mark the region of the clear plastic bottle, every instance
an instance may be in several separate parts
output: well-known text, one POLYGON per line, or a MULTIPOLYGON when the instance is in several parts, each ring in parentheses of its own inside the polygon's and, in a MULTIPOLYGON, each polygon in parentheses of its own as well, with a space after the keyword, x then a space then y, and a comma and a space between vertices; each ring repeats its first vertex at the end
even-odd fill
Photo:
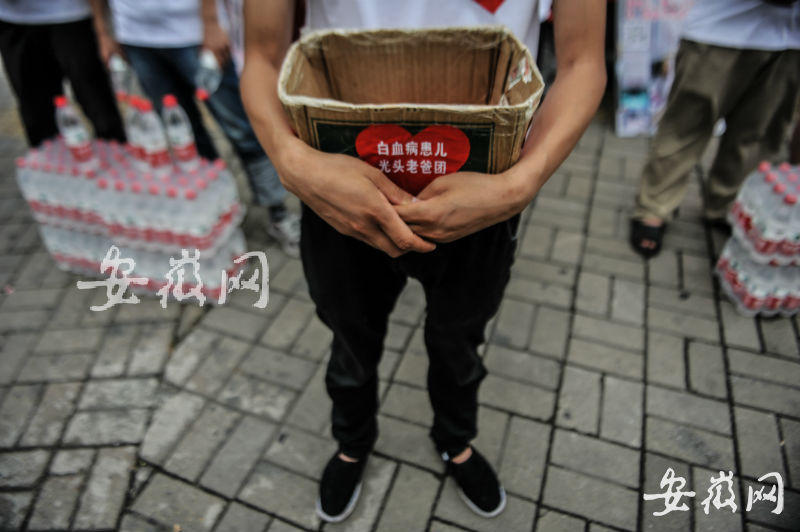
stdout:
POLYGON ((215 56, 211 50, 205 48, 200 51, 199 60, 199 66, 195 78, 195 84, 197 88, 205 91, 209 96, 214 94, 221 82, 223 74, 220 66, 215 56))
POLYGON ((164 96, 162 114, 167 138, 172 149, 173 154, 179 165, 185 172, 199 167, 199 159, 191 124, 185 112, 179 105, 174 95, 169 94, 164 96))
POLYGON ((150 101, 142 99, 139 105, 139 110, 141 114, 141 141, 144 148, 145 155, 151 169, 158 175, 166 175, 171 169, 171 164, 166 136, 161 123, 150 101))
POLYGON ((92 149, 90 136, 86 128, 76 112, 64 95, 55 97, 54 101, 56 108, 56 122, 60 133, 73 158, 74 163, 82 168, 96 167, 97 162, 92 149))
POLYGON ((115 53, 110 56, 108 64, 112 85, 116 93, 120 93, 129 94, 131 87, 133 77, 131 69, 127 62, 119 55, 115 53))

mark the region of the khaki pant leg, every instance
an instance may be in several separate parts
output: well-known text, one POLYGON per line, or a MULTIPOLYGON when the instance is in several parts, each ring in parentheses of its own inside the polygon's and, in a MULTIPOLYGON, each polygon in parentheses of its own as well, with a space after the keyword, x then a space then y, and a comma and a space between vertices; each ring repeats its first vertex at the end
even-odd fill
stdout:
POLYGON ((634 218, 652 216, 669 220, 685 196, 691 170, 699 161, 711 137, 714 125, 720 114, 720 96, 725 90, 730 72, 739 52, 736 50, 682 40, 676 60, 676 75, 670 93, 665 111, 651 145, 649 157, 643 171, 634 218))
POLYGON ((791 123, 800 85, 800 51, 790 50, 779 52, 751 51, 742 51, 734 73, 730 80, 729 97, 724 104, 723 114, 726 120, 726 131, 721 139, 718 152, 711 168, 707 190, 706 216, 710 218, 723 218, 727 212, 745 178, 756 166, 761 158, 772 156, 779 150, 791 123))

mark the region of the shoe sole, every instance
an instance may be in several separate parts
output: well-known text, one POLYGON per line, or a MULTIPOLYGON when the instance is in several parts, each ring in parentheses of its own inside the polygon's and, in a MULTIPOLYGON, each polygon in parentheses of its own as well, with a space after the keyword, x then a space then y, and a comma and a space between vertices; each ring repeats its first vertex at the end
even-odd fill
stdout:
POLYGON ((321 500, 318 498, 316 502, 316 513, 323 521, 334 523, 340 522, 344 520, 352 513, 359 498, 362 484, 363 483, 359 482, 350 500, 342 513, 335 516, 330 516, 322 510, 321 504, 321 500))
POLYGON ((492 518, 500 514, 504 509, 506 505, 506 494, 503 486, 500 486, 501 501, 495 509, 489 512, 484 511, 477 507, 465 494, 461 488, 457 487, 457 492, 460 497, 471 510, 478 515, 485 518, 492 518))
POLYGON ((281 249, 288 255, 294 258, 299 258, 299 245, 289 245, 283 235, 280 231, 276 230, 269 225, 266 229, 267 234, 280 245, 281 249))

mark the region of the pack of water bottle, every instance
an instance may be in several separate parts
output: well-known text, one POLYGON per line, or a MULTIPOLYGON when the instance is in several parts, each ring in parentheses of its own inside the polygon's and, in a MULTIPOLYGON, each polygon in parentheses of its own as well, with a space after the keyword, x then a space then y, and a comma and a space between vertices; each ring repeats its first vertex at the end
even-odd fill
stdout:
POLYGON ((17 161, 17 178, 23 194, 39 223, 76 231, 106 236, 120 245, 151 251, 169 252, 189 247, 212 252, 231 235, 243 215, 234 179, 222 159, 212 162, 198 156, 188 119, 174 97, 167 95, 163 103, 163 124, 148 100, 128 95, 125 111, 129 142, 125 146, 113 141, 92 140, 76 113, 65 97, 56 98, 56 111, 60 136, 33 149, 17 161))
POLYGON ((800 167, 783 163, 775 167, 764 161, 745 181, 728 216, 735 235, 750 253, 754 261, 762 264, 785 265, 800 264, 800 206, 797 199, 800 194, 800 167))

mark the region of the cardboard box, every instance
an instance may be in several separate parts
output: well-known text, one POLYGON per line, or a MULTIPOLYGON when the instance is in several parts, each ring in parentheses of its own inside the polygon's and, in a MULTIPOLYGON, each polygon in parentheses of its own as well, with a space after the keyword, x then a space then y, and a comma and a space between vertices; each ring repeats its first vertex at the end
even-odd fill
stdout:
POLYGON ((279 95, 297 135, 311 146, 326 152, 347 154, 359 157, 381 170, 401 187, 415 194, 436 177, 458 171, 497 173, 508 168, 516 161, 543 89, 542 79, 528 49, 504 27, 475 27, 408 30, 324 31, 309 33, 291 47, 281 69, 279 81, 279 95))

